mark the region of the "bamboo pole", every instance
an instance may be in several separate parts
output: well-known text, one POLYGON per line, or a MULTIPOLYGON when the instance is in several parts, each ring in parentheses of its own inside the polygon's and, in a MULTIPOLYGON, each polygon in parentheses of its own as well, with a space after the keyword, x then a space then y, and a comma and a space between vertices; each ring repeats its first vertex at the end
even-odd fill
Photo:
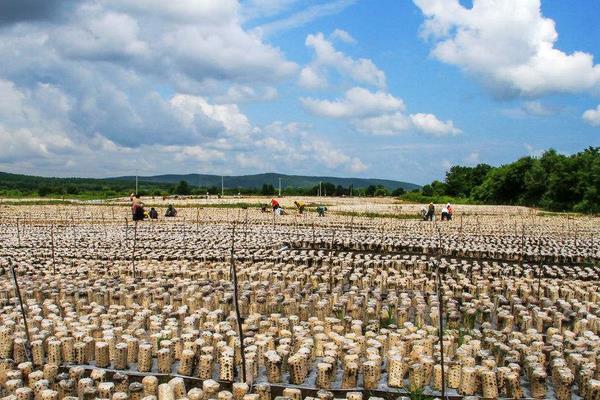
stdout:
MULTIPOLYGON (((333 254, 334 250, 335 236, 336 233, 335 228, 332 233, 332 237, 331 241, 329 257, 329 263, 333 264, 332 263, 333 254)), ((329 265, 329 277, 330 293, 333 293, 333 265, 329 265)))
POLYGON ((24 328, 26 336, 26 343, 25 348, 26 358, 30 361, 32 361, 31 352, 29 331, 27 322, 27 318, 23 304, 22 298, 20 290, 18 283, 16 271, 11 259, 9 259, 9 266, 10 266, 13 278, 15 289, 19 304, 23 320, 24 328))
POLYGON ((443 317, 444 313, 443 308, 443 301, 442 280, 440 272, 441 267, 438 263, 436 270, 436 275, 438 284, 437 287, 437 294, 439 306, 438 309, 439 317, 439 321, 438 334, 440 346, 440 355, 441 377, 441 398, 444 399, 445 397, 445 371, 444 358, 443 335, 443 330, 444 326, 443 321, 443 317))
POLYGON ((237 274, 235 260, 235 235, 236 221, 234 221, 232 226, 231 247, 230 260, 231 270, 231 274, 233 282, 233 286, 234 296, 233 296, 239 340, 240 340, 240 347, 242 366, 241 364, 242 374, 242 383, 247 383, 246 367, 245 350, 244 337, 242 323, 243 323, 239 307, 238 296, 238 291, 237 274))
POLYGON ((443 335, 444 326, 443 323, 443 300, 442 281, 440 273, 441 268, 442 240, 440 228, 438 224, 437 229, 438 246, 437 244, 437 260, 433 261, 436 268, 437 294, 439 306, 438 307, 438 335, 440 347, 440 355, 441 377, 442 380, 441 385, 441 398, 445 399, 445 373, 444 358, 443 335))

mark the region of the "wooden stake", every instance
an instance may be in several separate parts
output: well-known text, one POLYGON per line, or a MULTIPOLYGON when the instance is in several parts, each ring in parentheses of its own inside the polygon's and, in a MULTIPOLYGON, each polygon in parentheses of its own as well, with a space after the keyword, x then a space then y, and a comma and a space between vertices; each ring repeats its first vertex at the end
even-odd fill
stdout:
POLYGON ((125 218, 125 246, 127 246, 128 240, 128 220, 126 216, 125 218))
POLYGON ((18 246, 20 249, 21 245, 20 228, 19 222, 19 218, 16 218, 17 234, 18 242, 18 246))
POLYGON ((538 264, 538 283, 537 298, 541 305, 542 304, 540 296, 541 285, 542 267, 541 246, 541 235, 538 239, 538 259, 539 257, 538 264))
POLYGON ((246 208, 245 213, 244 233, 244 245, 246 245, 247 241, 246 242, 248 227, 248 208, 246 208))
POLYGON ((134 223, 134 237, 132 251, 132 273, 134 280, 136 275, 135 262, 135 254, 137 238, 137 228, 138 222, 137 219, 134 223))
POLYGON ((53 272, 56 276, 56 267, 55 258, 54 231, 54 225, 52 222, 51 229, 51 251, 53 270, 53 272))
POLYGON ((273 215, 272 224, 273 224, 273 228, 275 228, 275 210, 272 211, 273 215))
POLYGON ((187 252, 187 248, 186 231, 186 221, 184 216, 182 225, 183 227, 183 243, 184 257, 187 252))
POLYGON ((76 246, 76 235, 74 219, 73 215, 71 215, 72 235, 73 233, 73 244, 75 248, 76 246))

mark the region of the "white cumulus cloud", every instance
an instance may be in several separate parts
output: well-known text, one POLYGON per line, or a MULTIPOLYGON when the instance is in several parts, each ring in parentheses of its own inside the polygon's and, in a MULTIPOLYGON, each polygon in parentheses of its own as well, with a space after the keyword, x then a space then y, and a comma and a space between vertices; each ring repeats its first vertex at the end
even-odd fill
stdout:
POLYGON ((320 100, 312 98, 305 98, 301 99, 302 103, 311 113, 322 116, 333 118, 344 118, 365 116, 400 110, 404 110, 404 104, 402 100, 382 91, 372 92, 364 88, 359 87, 355 87, 348 90, 342 98, 331 101, 329 100, 320 100))
POLYGON ((412 114, 410 117, 413 124, 417 129, 425 133, 430 134, 435 136, 456 135, 462 131, 454 126, 453 121, 449 120, 445 122, 438 119, 435 115, 431 114, 417 113, 419 114, 412 114))
POLYGON ((412 130, 435 136, 456 135, 462 131, 455 127, 452 120, 442 121, 433 114, 421 113, 406 115, 404 102, 390 94, 382 91, 372 92, 367 89, 359 87, 354 87, 345 92, 344 97, 333 100, 323 100, 312 98, 302 98, 301 102, 308 111, 315 115, 331 118, 348 120, 358 131, 378 135, 395 135, 412 130))
POLYGON ((595 108, 596 109, 591 109, 584 112, 582 118, 589 124, 593 126, 600 126, 600 105, 595 108))
POLYGON ((332 33, 330 37, 334 39, 336 39, 349 44, 355 44, 356 40, 346 31, 341 29, 335 29, 332 33))
MULTIPOLYGON (((307 88, 323 87, 327 81, 327 75, 329 70, 333 70, 346 78, 348 78, 355 82, 371 85, 380 88, 385 88, 386 84, 386 78, 385 73, 381 70, 369 59, 362 58, 358 59, 354 59, 348 56, 334 47, 332 42, 327 39, 322 33, 308 35, 305 42, 306 46, 312 48, 315 53, 313 61, 302 70, 299 83, 307 88)), ((343 34, 338 32, 338 36, 343 34)))
POLYGON ((592 54, 579 51, 568 54, 555 47, 558 36, 554 21, 541 13, 541 0, 473 0, 471 8, 463 7, 458 0, 413 0, 423 13, 426 19, 422 27, 423 36, 431 39, 433 43, 432 55, 443 62, 457 66, 479 79, 499 96, 524 96, 533 97, 553 93, 571 93, 598 90, 600 86, 600 65, 594 63, 592 54))

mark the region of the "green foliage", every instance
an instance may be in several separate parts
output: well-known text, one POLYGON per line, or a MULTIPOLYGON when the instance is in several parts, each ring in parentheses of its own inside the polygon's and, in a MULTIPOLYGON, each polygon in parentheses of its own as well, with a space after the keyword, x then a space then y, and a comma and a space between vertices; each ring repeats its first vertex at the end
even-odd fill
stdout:
POLYGON ((392 195, 396 197, 398 197, 403 195, 407 192, 406 191, 404 188, 400 187, 392 191, 392 195))
POLYGON ((397 321, 395 315, 395 308, 393 307, 387 307, 387 312, 385 317, 380 319, 380 328, 387 328, 391 325, 396 325, 397 321))
POLYGON ((469 197, 473 188, 480 185, 483 181, 488 172, 493 168, 486 164, 480 164, 475 167, 454 166, 450 168, 446 175, 445 182, 446 186, 445 193, 450 196, 463 197, 469 197))
POLYGON ((463 345, 465 342, 465 336, 467 335, 471 335, 471 331, 464 328, 465 327, 460 327, 458 330, 458 334, 457 343, 459 347, 463 345))
POLYGON ((382 185, 369 185, 365 190, 365 195, 371 197, 380 197, 389 196, 389 191, 382 185))
POLYGON ((376 188, 374 195, 376 197, 384 197, 389 195, 389 192, 385 187, 381 186, 376 188))
POLYGON ((180 195, 190 195, 191 193, 191 188, 187 181, 181 180, 175 188, 174 193, 180 195))
POLYGON ((424 390, 421 386, 421 388, 416 388, 410 387, 408 393, 407 392, 408 396, 411 400, 423 400, 430 399, 431 397, 424 394, 424 390))
MULTIPOLYGON (((107 179, 69 178, 49 178, 12 174, 4 173, 0 172, 0 196, 9 197, 25 197, 34 196, 54 198, 101 199, 122 196, 128 196, 135 188, 135 180, 107 179)), ((139 186, 140 192, 151 193, 155 190, 166 192, 171 185, 167 184, 140 182, 139 186)))
POLYGON ((39 196, 41 197, 45 197, 52 193, 52 189, 50 186, 44 185, 42 187, 41 185, 37 191, 39 196))
POLYGON ((433 193, 433 188, 431 185, 427 184, 428 185, 424 185, 421 190, 421 194, 424 196, 428 196, 429 197, 433 196, 434 192, 433 193))
POLYGON ((270 196, 275 194, 275 190, 273 185, 271 184, 264 184, 262 185, 261 194, 263 195, 270 196))
MULTIPOLYGON (((572 211, 584 213, 600 213, 600 147, 590 147, 574 155, 562 155, 551 149, 542 154, 539 158, 533 157, 523 157, 514 162, 498 167, 491 167, 485 164, 480 164, 474 167, 454 166, 447 173, 444 183, 435 181, 421 189, 422 200, 441 201, 440 196, 460 196, 472 202, 491 204, 518 205, 540 207, 552 211, 572 211)), ((416 195, 402 197, 407 200, 420 200, 416 195)), ((453 202, 450 197, 447 201, 453 202)))

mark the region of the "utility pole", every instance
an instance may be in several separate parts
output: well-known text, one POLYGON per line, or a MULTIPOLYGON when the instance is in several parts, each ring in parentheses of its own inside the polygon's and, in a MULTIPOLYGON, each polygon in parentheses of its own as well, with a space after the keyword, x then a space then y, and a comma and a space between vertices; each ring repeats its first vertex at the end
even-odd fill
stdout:
POLYGON ((320 180, 319 185, 319 197, 321 197, 322 193, 322 183, 320 180))
POLYGON ((224 178, 222 174, 221 179, 222 177, 221 182, 221 197, 225 196, 224 195, 224 178))
POLYGON ((135 193, 137 196, 139 192, 138 191, 138 170, 136 169, 135 186, 135 193))
POLYGON ((279 197, 281 197, 281 178, 279 178, 279 197))

